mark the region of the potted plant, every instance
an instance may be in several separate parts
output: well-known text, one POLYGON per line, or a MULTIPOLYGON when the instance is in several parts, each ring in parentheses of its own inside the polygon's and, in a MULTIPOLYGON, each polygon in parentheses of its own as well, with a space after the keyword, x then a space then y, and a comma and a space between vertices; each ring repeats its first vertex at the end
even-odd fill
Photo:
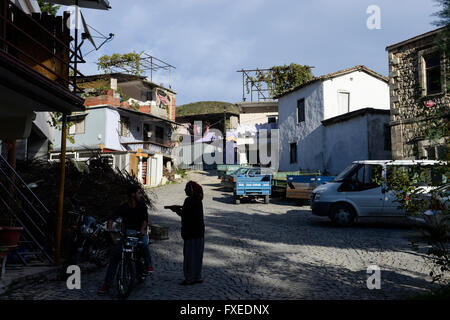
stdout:
POLYGON ((23 228, 21 227, 17 227, 0 225, 0 247, 16 247, 19 241, 23 228))
POLYGON ((14 227, 14 220, 10 219, 7 223, 0 221, 0 279, 5 271, 5 263, 9 249, 14 249, 17 247, 20 237, 22 233, 23 229, 22 227, 14 227))
POLYGON ((3 216, 3 219, 0 219, 0 247, 16 247, 19 241, 23 228, 16 226, 16 220, 13 214, 8 214, 5 216, 3 216))

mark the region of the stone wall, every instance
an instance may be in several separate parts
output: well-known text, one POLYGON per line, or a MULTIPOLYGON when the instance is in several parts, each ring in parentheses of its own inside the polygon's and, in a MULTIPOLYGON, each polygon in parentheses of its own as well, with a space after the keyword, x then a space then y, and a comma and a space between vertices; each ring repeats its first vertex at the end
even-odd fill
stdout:
POLYGON ((425 102, 432 100, 438 105, 446 107, 450 106, 450 95, 447 89, 450 67, 449 57, 441 53, 441 80, 443 84, 443 92, 439 94, 427 95, 423 92, 423 83, 424 81, 421 70, 424 66, 420 59, 423 52, 429 52, 438 49, 435 43, 436 33, 423 37, 419 37, 414 41, 408 42, 402 45, 388 49, 389 55, 390 87, 391 113, 392 153, 393 160, 410 159, 414 159, 418 158, 417 151, 417 141, 420 137, 418 122, 420 119, 419 115, 425 102))

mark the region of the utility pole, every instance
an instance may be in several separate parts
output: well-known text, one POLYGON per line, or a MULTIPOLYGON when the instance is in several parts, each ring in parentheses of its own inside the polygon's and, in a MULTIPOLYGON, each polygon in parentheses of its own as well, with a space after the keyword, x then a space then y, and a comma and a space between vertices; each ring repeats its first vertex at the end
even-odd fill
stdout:
MULTIPOLYGON (((64 195, 65 187, 65 179, 66 157, 67 126, 67 114, 64 112, 63 117, 61 141, 61 153, 60 162, 61 166, 60 170, 60 182, 59 191, 58 210, 56 232, 55 259, 55 264, 58 265, 60 264, 61 252, 61 247, 63 216, 64 195)), ((75 0, 75 45, 74 52, 75 50, 74 59, 74 76, 73 91, 76 95, 77 91, 78 55, 78 36, 79 14, 79 0, 75 0)))
POLYGON ((58 266, 60 262, 61 250, 61 242, 62 226, 63 210, 64 196, 65 176, 66 150, 67 128, 67 115, 63 114, 62 134, 61 141, 61 156, 60 161, 61 165, 60 178, 59 194, 58 211, 57 222, 56 237, 55 258, 55 262, 58 266))

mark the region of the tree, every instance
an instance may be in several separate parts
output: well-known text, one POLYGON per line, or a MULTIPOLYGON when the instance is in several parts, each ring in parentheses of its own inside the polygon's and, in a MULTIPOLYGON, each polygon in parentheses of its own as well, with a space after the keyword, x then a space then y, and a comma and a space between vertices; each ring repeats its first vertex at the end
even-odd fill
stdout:
POLYGON ((98 69, 106 73, 111 73, 113 69, 118 68, 125 70, 130 73, 134 75, 140 76, 143 74, 143 70, 141 60, 141 56, 143 52, 137 53, 133 51, 129 53, 121 54, 116 53, 110 56, 106 55, 99 58, 97 63, 98 69))
POLYGON ((433 14, 433 16, 438 17, 437 21, 433 22, 433 25, 440 27, 446 27, 446 32, 450 32, 450 0, 434 0, 437 2, 442 6, 441 10, 433 14))
POLYGON ((266 71, 258 70, 255 77, 247 76, 246 83, 247 91, 249 94, 251 86, 255 86, 260 89, 264 82, 267 86, 271 97, 276 96, 290 89, 313 79, 314 77, 309 66, 295 64, 294 62, 289 65, 275 66, 266 71))
POLYGON ((38 0, 38 3, 40 7, 42 13, 46 13, 56 16, 57 13, 60 7, 60 6, 52 4, 49 3, 43 0, 38 0))

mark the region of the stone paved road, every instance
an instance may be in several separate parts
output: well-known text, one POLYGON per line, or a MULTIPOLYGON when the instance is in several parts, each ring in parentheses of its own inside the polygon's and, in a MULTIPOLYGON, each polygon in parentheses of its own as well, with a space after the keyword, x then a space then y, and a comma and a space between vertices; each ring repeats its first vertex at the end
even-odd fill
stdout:
MULTIPOLYGON (((185 183, 169 185, 152 190, 157 197, 157 208, 152 217, 152 223, 169 227, 170 240, 156 241, 152 244, 152 252, 155 263, 155 273, 152 278, 132 292, 130 299, 165 299, 169 300, 194 299, 285 299, 289 300, 306 299, 400 299, 424 292, 431 287, 427 275, 429 270, 422 257, 411 250, 409 238, 416 235, 414 231, 401 224, 361 223, 350 228, 340 228, 332 226, 327 219, 313 216, 308 206, 300 207, 280 199, 272 199, 270 204, 266 205, 261 202, 244 202, 240 205, 234 205, 230 194, 219 187, 217 177, 202 173, 190 173, 190 178, 201 183, 205 190, 204 208, 206 229, 203 284, 184 287, 177 284, 182 278, 182 246, 179 217, 170 211, 163 209, 164 205, 183 204, 185 183), (377 264, 381 269, 381 290, 367 290, 367 266, 377 264)), ((52 282, 31 285, 8 294, 0 299, 117 299, 114 294, 103 297, 96 296, 96 292, 104 276, 104 270, 82 276, 82 290, 67 290, 64 282, 52 282)))

